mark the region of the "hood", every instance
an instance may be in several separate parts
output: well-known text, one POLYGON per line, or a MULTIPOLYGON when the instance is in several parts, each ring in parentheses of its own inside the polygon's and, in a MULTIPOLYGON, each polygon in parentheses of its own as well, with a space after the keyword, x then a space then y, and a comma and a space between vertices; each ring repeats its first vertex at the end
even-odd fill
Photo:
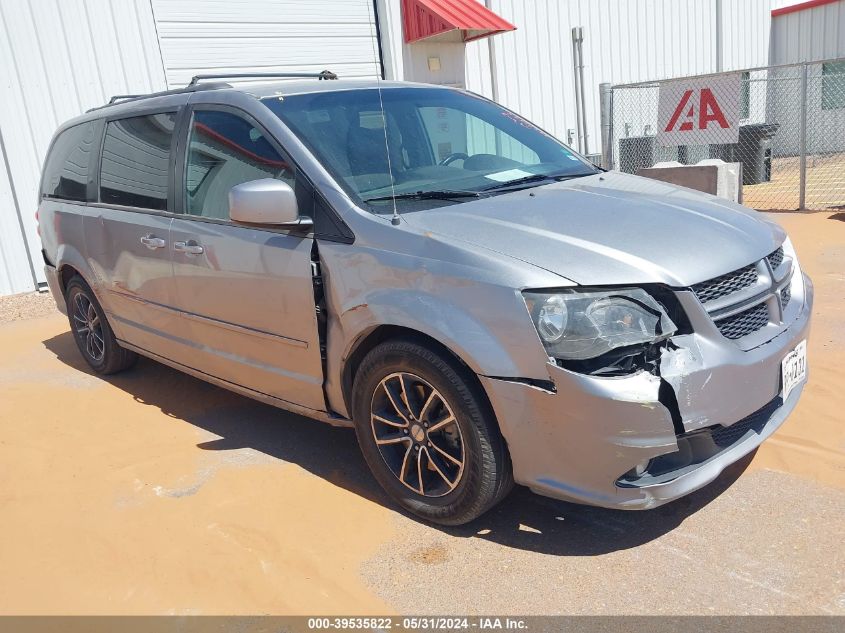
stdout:
POLYGON ((782 229, 756 212, 717 197, 658 181, 616 172, 610 172, 497 196, 402 215, 414 227, 506 255, 548 270, 581 285, 662 283, 677 287, 691 285, 730 272, 763 258, 777 248, 786 237, 782 229))

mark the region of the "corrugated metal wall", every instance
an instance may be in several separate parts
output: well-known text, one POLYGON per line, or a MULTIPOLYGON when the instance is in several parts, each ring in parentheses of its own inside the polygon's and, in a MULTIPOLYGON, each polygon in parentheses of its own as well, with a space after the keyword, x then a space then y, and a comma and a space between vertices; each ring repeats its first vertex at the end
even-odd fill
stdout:
POLYGON ((214 72, 276 72, 280 71, 317 72, 328 68, 345 78, 360 77, 375 77, 380 71, 372 0, 346 0, 327 2, 292 0, 153 0, 153 4, 168 82, 171 87, 184 86, 194 74, 214 72))
MULTIPOLYGON (((486 3, 494 11, 517 26, 516 31, 495 36, 489 40, 494 52, 498 100, 565 141, 568 131, 576 128, 575 92, 570 29, 583 26, 588 142, 590 154, 600 152, 598 87, 601 82, 624 83, 718 71, 716 0, 629 0, 622 2, 614 0, 490 0, 486 3)), ((722 0, 722 69, 727 70, 767 64, 768 60, 771 0, 722 0)), ((489 58, 482 54, 472 54, 467 50, 467 78, 478 77, 490 72, 489 58)), ((483 93, 493 97, 491 87, 483 93)))
POLYGON ((345 77, 375 77, 380 71, 373 3, 369 0, 0 0, 0 135, 2 155, 0 166, 0 295, 31 290, 44 279, 34 216, 41 165, 52 134, 60 123, 121 93, 145 93, 185 85, 194 74, 205 72, 319 71, 328 68, 345 77))
MULTIPOLYGON (((806 61, 812 62, 845 57, 845 0, 834 2, 776 16, 772 20, 772 63, 777 64, 789 64, 806 61)), ((823 65, 816 64, 808 67, 807 103, 807 116, 808 130, 806 142, 807 152, 811 155, 825 154, 842 152, 845 147, 845 108, 823 108, 823 65)), ((784 95, 779 99, 773 100, 771 117, 786 128, 798 130, 800 117, 799 97, 798 93, 800 69, 781 70, 781 77, 793 77, 793 95, 784 95)), ((799 135, 795 133, 784 138, 777 148, 782 155, 796 155, 799 151, 799 135)), ((841 86, 841 80, 835 84, 841 86)))
POLYGON ((735 70, 767 65, 769 62, 771 11, 779 0, 722 0, 722 27, 723 71, 735 70))
POLYGON ((806 61, 815 61, 840 57, 845 57, 845 0, 839 1, 774 17, 772 21, 772 64, 785 64, 806 61))
POLYGON ((51 136, 60 123, 106 101, 113 94, 159 90, 166 87, 149 0, 29 0, 0 0, 0 130, 5 158, 0 168, 0 295, 33 290, 35 279, 44 281, 34 215, 37 205, 37 191, 41 167, 51 136))

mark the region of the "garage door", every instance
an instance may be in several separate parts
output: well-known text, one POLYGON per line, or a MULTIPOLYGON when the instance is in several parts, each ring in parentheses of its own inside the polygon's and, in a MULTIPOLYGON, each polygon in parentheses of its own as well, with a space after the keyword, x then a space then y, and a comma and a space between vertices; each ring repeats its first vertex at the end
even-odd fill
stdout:
POLYGON ((202 73, 249 72, 317 72, 328 68, 343 78, 362 77, 375 77, 380 71, 379 57, 373 0, 154 0, 154 11, 168 85, 173 88, 187 84, 193 75, 202 73))

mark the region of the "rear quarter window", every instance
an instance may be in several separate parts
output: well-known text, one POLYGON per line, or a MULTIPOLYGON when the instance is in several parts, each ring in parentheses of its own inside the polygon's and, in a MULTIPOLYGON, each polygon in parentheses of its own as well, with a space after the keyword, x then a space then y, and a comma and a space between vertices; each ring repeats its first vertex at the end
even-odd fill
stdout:
POLYGON ((95 125, 91 122, 71 127, 60 133, 51 147, 45 165, 42 181, 41 196, 51 198, 86 202, 90 161, 95 151, 95 125))

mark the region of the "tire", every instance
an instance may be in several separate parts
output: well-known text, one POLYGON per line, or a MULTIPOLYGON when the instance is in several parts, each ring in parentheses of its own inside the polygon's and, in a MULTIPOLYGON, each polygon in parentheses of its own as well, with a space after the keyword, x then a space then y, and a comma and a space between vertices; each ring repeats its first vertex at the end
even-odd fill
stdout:
POLYGON ((480 388, 454 359, 412 340, 401 339, 381 343, 365 356, 354 378, 353 414, 358 441, 367 464, 378 482, 391 498, 408 511, 428 521, 451 526, 464 524, 480 516, 504 497, 513 486, 510 458, 489 404, 480 388))
POLYGON ((120 346, 116 339, 103 310, 89 286, 80 276, 76 275, 68 282, 65 292, 65 297, 71 330, 79 350, 86 361, 96 373, 104 375, 112 374, 130 368, 137 360, 137 354, 120 346))

